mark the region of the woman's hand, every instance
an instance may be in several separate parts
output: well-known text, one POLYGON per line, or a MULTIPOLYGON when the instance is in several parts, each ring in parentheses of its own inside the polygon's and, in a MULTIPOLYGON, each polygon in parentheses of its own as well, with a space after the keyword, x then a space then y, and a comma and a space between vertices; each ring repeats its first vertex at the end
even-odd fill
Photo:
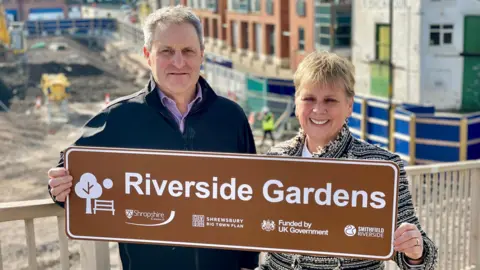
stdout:
POLYGON ((396 230, 394 234, 394 248, 397 252, 401 252, 405 254, 409 259, 416 260, 421 260, 423 253, 423 238, 421 234, 416 225, 409 223, 402 223, 396 230))

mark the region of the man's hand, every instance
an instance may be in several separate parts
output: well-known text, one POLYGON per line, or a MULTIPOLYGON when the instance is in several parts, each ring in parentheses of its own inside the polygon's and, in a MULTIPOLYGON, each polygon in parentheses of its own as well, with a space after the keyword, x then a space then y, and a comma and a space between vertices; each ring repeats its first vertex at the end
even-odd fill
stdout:
POLYGON ((70 192, 72 184, 73 178, 65 168, 54 167, 56 168, 52 168, 48 171, 49 181, 49 185, 51 189, 51 193, 54 197, 56 201, 61 202, 65 202, 66 198, 70 192))

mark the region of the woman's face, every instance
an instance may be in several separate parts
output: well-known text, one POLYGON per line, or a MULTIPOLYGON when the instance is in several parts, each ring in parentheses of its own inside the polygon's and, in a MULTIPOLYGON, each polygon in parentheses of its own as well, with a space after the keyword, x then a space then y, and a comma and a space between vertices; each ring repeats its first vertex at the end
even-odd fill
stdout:
POLYGON ((352 114, 353 97, 348 97, 344 88, 339 86, 340 84, 325 85, 319 84, 310 84, 306 83, 299 89, 299 95, 295 98, 296 110, 296 114, 299 120, 300 125, 305 132, 307 136, 309 146, 322 147, 335 138, 340 131, 345 121, 352 114))

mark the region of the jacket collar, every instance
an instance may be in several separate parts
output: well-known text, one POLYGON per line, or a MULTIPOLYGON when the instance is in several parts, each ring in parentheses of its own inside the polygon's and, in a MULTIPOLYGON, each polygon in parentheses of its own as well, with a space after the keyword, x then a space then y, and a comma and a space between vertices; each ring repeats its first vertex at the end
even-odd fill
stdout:
MULTIPOLYGON (((348 150, 350 146, 353 141, 353 138, 347 123, 344 123, 339 133, 335 139, 331 141, 321 149, 316 152, 312 153, 313 157, 326 158, 340 158, 348 150)), ((290 140, 290 143, 287 148, 286 154, 292 156, 301 156, 303 148, 305 144, 306 135, 304 131, 300 129, 298 134, 290 140)))
MULTIPOLYGON (((193 107, 191 111, 195 112, 204 108, 213 102, 217 97, 216 93, 214 91, 205 79, 201 75, 197 82, 202 92, 202 98, 200 102, 196 103, 193 107)), ((167 111, 166 107, 162 103, 158 94, 156 91, 156 83, 152 75, 150 75, 150 79, 144 89, 145 93, 145 103, 149 106, 154 108, 160 111, 167 111)))

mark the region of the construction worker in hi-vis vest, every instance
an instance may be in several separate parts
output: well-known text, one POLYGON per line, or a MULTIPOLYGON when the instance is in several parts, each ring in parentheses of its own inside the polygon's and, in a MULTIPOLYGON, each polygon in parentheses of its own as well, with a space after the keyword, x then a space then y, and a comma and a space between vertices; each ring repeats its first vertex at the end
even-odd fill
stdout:
POLYGON ((271 113, 267 107, 266 106, 263 110, 263 114, 264 114, 262 121, 262 128, 264 133, 261 145, 263 146, 266 139, 267 135, 269 135, 271 140, 272 140, 272 145, 274 145, 275 141, 274 137, 273 136, 274 124, 275 124, 274 120, 274 116, 272 112, 271 113))

